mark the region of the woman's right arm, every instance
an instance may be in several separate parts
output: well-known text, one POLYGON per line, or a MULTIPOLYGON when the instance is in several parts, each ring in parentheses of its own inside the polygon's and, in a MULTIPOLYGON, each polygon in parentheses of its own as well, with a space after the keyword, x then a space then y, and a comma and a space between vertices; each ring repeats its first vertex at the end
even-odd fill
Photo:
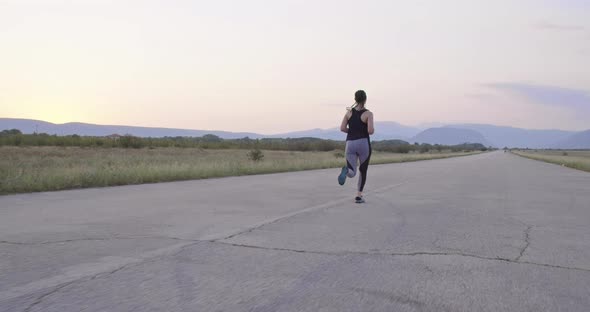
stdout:
POLYGON ((350 116, 349 117, 350 112, 347 112, 343 118, 341 123, 340 130, 345 133, 348 133, 348 127, 347 127, 350 116))

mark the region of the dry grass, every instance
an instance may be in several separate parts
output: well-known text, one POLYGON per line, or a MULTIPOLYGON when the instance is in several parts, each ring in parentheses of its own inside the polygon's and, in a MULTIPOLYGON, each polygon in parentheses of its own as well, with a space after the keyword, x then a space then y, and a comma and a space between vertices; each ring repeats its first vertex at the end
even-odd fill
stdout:
MULTIPOLYGON (((249 159, 247 150, 207 150, 190 148, 128 149, 41 147, 0 147, 0 194, 62 190, 66 189, 147 183, 229 176, 233 176, 339 167, 343 165, 342 152, 310 152, 264 151, 263 161, 255 162, 249 159)), ((374 152, 372 159, 372 164, 413 161, 467 155, 464 153, 399 154, 374 152)))
POLYGON ((528 150, 526 151, 512 151, 516 154, 525 157, 533 159, 547 162, 566 166, 572 168, 586 171, 590 171, 590 151, 569 151, 547 150, 528 150))

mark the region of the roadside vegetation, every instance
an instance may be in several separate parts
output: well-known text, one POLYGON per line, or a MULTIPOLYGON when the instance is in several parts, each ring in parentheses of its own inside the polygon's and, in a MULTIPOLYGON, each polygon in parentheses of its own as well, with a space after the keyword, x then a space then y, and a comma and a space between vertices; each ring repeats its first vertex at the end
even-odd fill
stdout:
MULTIPOLYGON (((0 132, 0 194, 49 191, 80 188, 111 186, 258 174, 341 167, 344 162, 344 142, 309 138, 297 139, 245 139, 224 140, 214 136, 195 138, 140 138, 128 136, 110 138, 70 136, 26 135, 11 130, 0 132)), ((452 157, 477 153, 487 149, 480 144, 467 144, 455 146, 430 145, 426 144, 418 145, 396 140, 375 142, 371 164, 380 164, 452 157)))
POLYGON ((586 150, 532 150, 513 150, 512 152, 520 156, 541 161, 552 163, 590 172, 590 151, 586 150))
MULTIPOLYGON (((215 135, 210 134, 199 137, 179 137, 143 138, 126 135, 121 136, 117 135, 104 137, 69 135, 65 136, 49 135, 44 133, 36 134, 23 134, 17 129, 0 131, 0 146, 18 146, 23 147, 42 146, 100 148, 122 148, 141 149, 168 148, 172 147, 181 148, 222 149, 249 149, 292 151, 324 151, 343 150, 345 145, 344 141, 327 140, 315 138, 274 138, 252 139, 247 137, 238 139, 223 139, 215 135)), ((463 144, 450 146, 425 144, 413 144, 400 140, 385 140, 372 142, 372 146, 374 150, 398 153, 409 153, 413 152, 424 153, 435 151, 439 152, 446 151, 458 152, 479 150, 484 152, 488 148, 480 144, 463 144)))

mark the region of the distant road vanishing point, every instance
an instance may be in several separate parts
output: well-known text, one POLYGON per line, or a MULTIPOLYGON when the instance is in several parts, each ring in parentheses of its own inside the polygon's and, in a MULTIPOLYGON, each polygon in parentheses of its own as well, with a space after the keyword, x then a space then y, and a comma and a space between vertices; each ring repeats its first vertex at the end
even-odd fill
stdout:
POLYGON ((44 193, 0 196, 0 311, 364 311, 589 311, 590 293, 590 174, 501 152, 494 152, 471 156, 411 163, 370 166, 365 205, 353 204, 355 179, 342 187, 336 183, 337 169, 44 193))

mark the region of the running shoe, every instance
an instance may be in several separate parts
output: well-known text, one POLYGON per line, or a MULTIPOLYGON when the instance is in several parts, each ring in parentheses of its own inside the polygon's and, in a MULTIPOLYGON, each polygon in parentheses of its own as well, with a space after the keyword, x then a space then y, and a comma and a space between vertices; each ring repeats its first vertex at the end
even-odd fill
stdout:
POLYGON ((338 183, 343 186, 346 180, 348 170, 346 166, 344 167, 343 167, 339 176, 338 177, 338 183))

